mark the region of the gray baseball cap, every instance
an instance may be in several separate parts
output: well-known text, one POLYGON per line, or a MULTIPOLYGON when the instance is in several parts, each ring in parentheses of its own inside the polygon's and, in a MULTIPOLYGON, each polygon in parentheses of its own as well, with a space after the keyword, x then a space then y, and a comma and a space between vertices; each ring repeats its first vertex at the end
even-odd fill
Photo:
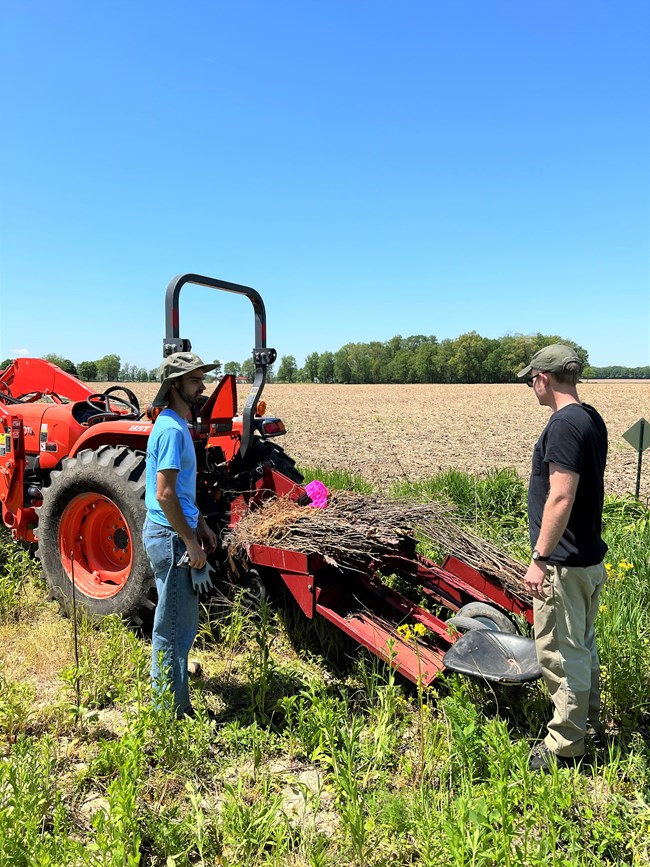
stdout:
POLYGON ((572 363, 577 363, 580 367, 580 373, 582 370, 582 363, 579 357, 573 348, 563 344, 557 343, 544 347, 534 354, 529 364, 516 374, 520 378, 528 377, 532 370, 537 370, 541 372, 560 373, 565 372, 567 364, 572 363))
POLYGON ((174 380, 183 376, 188 373, 201 369, 205 372, 215 369, 217 365, 204 363, 199 356, 190 352, 178 352, 170 355, 160 365, 159 371, 161 386, 153 400, 153 406, 165 406, 167 402, 167 395, 174 380))

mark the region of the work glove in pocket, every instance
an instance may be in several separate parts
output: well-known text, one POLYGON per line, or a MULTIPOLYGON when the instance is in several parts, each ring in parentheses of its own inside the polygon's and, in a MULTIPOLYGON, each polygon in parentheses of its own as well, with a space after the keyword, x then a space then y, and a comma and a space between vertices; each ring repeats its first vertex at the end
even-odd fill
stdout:
POLYGON ((191 568, 190 570, 192 585, 195 593, 200 595, 208 592, 212 587, 212 581, 210 577, 208 562, 200 569, 191 568))

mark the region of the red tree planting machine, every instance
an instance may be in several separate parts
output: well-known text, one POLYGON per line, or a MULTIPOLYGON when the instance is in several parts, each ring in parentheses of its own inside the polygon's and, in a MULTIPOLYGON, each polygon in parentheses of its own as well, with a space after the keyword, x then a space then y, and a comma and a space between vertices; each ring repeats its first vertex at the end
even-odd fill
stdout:
MULTIPOLYGON (((50 589, 65 611, 71 612, 74 585, 76 603, 95 619, 115 613, 137 626, 148 620, 155 605, 155 586, 140 534, 145 516, 144 500, 146 443, 153 424, 151 410, 143 414, 133 391, 116 385, 98 394, 72 375, 41 359, 19 358, 0 374, 0 500, 3 521, 15 540, 34 544, 50 589)), ((511 684, 539 677, 533 641, 517 633, 515 615, 532 622, 530 605, 493 579, 451 555, 440 566, 413 551, 381 557, 363 573, 338 570, 319 555, 252 543, 247 549, 248 568, 262 579, 281 579, 307 618, 323 617, 413 681, 429 684, 444 668, 511 684), (437 616, 383 583, 381 576, 395 575, 417 586, 443 617, 437 616), (422 624, 418 644, 396 631, 403 623, 422 624), (449 618, 476 626, 461 634, 446 623, 449 618)), ((218 535, 268 499, 280 497, 304 501, 305 489, 294 462, 273 440, 286 431, 282 420, 264 415, 260 400, 269 366, 276 360, 276 351, 266 346, 266 316, 263 300, 255 289, 194 274, 184 274, 171 280, 165 298, 166 335, 163 341, 163 356, 192 349, 189 340, 179 338, 179 295, 186 283, 246 296, 253 303, 255 322, 254 377, 242 411, 238 414, 235 376, 224 375, 190 424, 197 453, 199 506, 218 535)), ((223 575, 229 568, 223 550, 214 570, 223 575)))

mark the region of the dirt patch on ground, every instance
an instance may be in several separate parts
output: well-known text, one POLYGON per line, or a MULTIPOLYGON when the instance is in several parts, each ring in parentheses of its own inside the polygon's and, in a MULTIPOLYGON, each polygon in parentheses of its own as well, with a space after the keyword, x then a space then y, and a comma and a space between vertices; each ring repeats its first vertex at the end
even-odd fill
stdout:
POLYGON ((74 649, 69 622, 60 617, 56 608, 53 604, 50 612, 42 612, 37 627, 31 622, 4 625, 0 627, 0 669, 8 681, 19 681, 30 683, 34 688, 37 704, 52 704, 64 685, 58 674, 67 665, 74 664, 74 649))
MULTIPOLYGON (((452 468, 481 474, 495 468, 512 467, 524 478, 528 477, 533 446, 548 418, 549 410, 538 405, 531 390, 522 385, 297 385, 271 384, 264 391, 268 414, 282 417, 289 433, 279 441, 300 466, 350 470, 381 486, 398 479, 416 480, 452 468)), ((642 417, 650 421, 650 382, 601 382, 580 384, 580 399, 597 407, 608 425, 610 443, 606 480, 608 493, 634 493, 638 455, 621 435, 642 417)), ((650 451, 645 456, 641 485, 641 498, 650 499, 650 451)), ((155 383, 131 386, 146 405, 157 390, 155 383)), ((241 407, 248 389, 242 386, 239 390, 241 407)))
MULTIPOLYGON (((524 478, 528 477, 533 446, 548 418, 549 410, 538 405, 531 389, 518 385, 309 386, 269 385, 265 391, 269 414, 281 415, 289 431, 282 444, 299 465, 349 469, 379 484, 399 479, 417 480, 451 468, 483 474, 493 468, 514 467, 524 478)), ((622 494, 634 492, 638 453, 621 437, 642 416, 650 421, 650 383, 584 383, 580 389, 581 399, 599 409, 608 427, 610 444, 606 480, 608 492, 622 494)), ((650 498, 650 455, 646 453, 642 476, 641 496, 650 498)))

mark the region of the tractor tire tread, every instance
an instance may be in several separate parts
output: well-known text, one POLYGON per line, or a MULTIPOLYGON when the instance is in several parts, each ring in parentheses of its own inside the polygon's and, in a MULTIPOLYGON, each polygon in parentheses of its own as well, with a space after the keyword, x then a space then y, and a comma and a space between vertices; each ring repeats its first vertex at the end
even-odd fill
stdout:
POLYGON ((296 463, 280 446, 273 442, 266 440, 261 440, 255 439, 250 454, 250 462, 260 462, 271 461, 275 469, 294 482, 300 484, 305 480, 303 476, 296 467, 296 463))
POLYGON ((95 491, 111 499, 122 512, 127 522, 133 546, 131 572, 121 589, 112 596, 100 598, 87 595, 77 588, 76 601, 92 621, 111 615, 117 615, 136 627, 152 620, 151 613, 155 605, 155 586, 152 572, 142 541, 142 527, 146 513, 144 502, 145 486, 145 453, 125 446, 102 445, 95 450, 86 449, 63 461, 60 470, 52 471, 49 486, 43 489, 43 504, 38 508, 39 520, 36 532, 38 547, 36 552, 51 594, 58 602, 64 613, 72 614, 72 583, 61 561, 58 536, 61 517, 68 504, 80 493, 95 491))

